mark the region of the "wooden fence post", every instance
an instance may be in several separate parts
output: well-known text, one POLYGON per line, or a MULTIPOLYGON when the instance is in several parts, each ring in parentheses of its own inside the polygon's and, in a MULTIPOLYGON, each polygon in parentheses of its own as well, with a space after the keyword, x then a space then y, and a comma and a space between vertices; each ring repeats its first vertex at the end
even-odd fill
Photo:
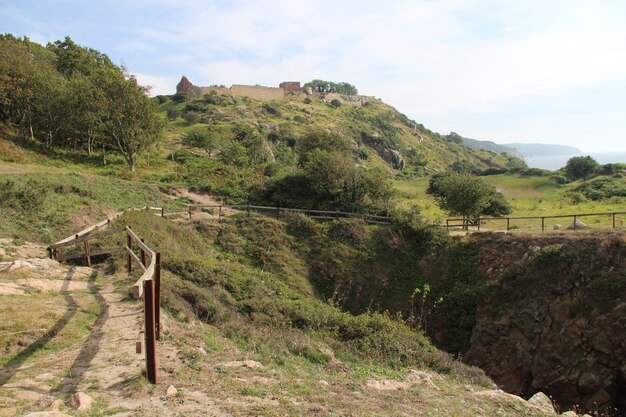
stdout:
MULTIPOLYGON (((128 254, 127 257, 127 265, 128 273, 131 273, 132 271, 132 258, 130 254, 128 254)), ((127 248, 130 250, 132 250, 132 239, 130 235, 130 234, 127 233, 127 248)))
POLYGON ((616 228, 616 214, 614 211, 612 214, 612 227, 615 228, 616 228))
POLYGON ((280 206, 277 207, 277 212, 276 216, 278 216, 275 218, 280 219, 280 206))
POLYGON ((150 279, 144 281, 144 308, 145 338, 146 364, 146 376, 149 382, 155 385, 157 380, 156 371, 156 352, 155 329, 154 289, 154 281, 150 279))
POLYGON ((477 230, 480 231, 480 225, 481 223, 480 216, 477 220, 477 230))
POLYGON ((161 217, 164 218, 165 217, 164 214, 164 209, 162 206, 161 211, 161 217))
MULTIPOLYGON (((141 262, 144 267, 146 266, 146 254, 142 247, 141 249, 140 247, 140 258, 141 262)), ((142 243, 145 243, 143 238, 141 239, 140 239, 142 243)))
POLYGON ((154 307, 155 313, 155 319, 156 341, 160 340, 160 332, 161 328, 160 323, 160 313, 161 295, 160 291, 161 277, 161 255, 158 251, 155 256, 156 256, 155 271, 154 275, 155 293, 154 301, 155 305, 154 307))
POLYGON ((89 255, 90 250, 89 241, 87 240, 85 241, 84 242, 84 247, 86 255, 86 261, 87 267, 91 267, 91 258, 89 255))
POLYGON ((506 230, 509 231, 510 229, 510 218, 507 217, 507 225, 506 230))
POLYGON ((221 217, 222 211, 222 207, 223 206, 219 205, 218 214, 218 219, 222 218, 221 217))
POLYGON ((577 226, 577 217, 578 216, 574 215, 573 228, 573 230, 576 230, 577 226))
POLYGON ((546 231, 545 230, 545 217, 541 217, 541 224, 542 232, 546 231))

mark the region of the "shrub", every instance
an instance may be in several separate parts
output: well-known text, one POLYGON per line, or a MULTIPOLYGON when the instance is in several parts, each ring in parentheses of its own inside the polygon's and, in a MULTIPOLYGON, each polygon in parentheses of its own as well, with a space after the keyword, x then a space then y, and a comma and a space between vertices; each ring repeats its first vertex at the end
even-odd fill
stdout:
POLYGON ((195 112, 187 112, 183 114, 183 118, 190 124, 195 124, 199 122, 201 117, 200 114, 199 114, 195 112))
POLYGON ((329 237, 336 239, 345 241, 350 243, 359 244, 363 243, 366 239, 367 235, 366 223, 360 219, 340 219, 332 222, 330 225, 328 233, 329 237))
POLYGON ((302 213, 294 212, 286 212, 283 217, 286 224, 286 231, 293 236, 305 238, 320 235, 322 231, 322 225, 302 213))
POLYGON ((337 99, 334 99, 330 101, 330 105, 336 108, 340 107, 342 105, 341 101, 337 99))

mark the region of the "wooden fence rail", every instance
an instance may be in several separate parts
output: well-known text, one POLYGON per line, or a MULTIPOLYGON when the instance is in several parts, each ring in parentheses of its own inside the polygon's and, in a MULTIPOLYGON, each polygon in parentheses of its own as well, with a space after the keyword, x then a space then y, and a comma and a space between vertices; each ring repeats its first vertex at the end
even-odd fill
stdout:
MULTIPOLYGON (((150 248, 135 234, 129 226, 108 230, 98 233, 93 233, 93 231, 111 224, 112 219, 119 217, 120 212, 113 217, 88 228, 74 235, 64 239, 48 247, 49 254, 51 258, 59 261, 72 259, 85 258, 90 267, 92 256, 122 252, 127 252, 127 264, 128 274, 132 272, 133 262, 137 263, 143 273, 133 286, 133 293, 136 299, 141 299, 143 303, 144 318, 143 323, 136 346, 137 354, 145 350, 146 376, 149 382, 156 384, 157 380, 156 349, 156 341, 160 339, 160 289, 161 267, 161 255, 150 248), (89 242, 93 240, 124 232, 127 238, 125 246, 94 251, 90 251, 89 242), (67 255, 59 255, 59 249, 80 244, 84 244, 85 252, 67 255), (133 251, 134 246, 139 250, 139 256, 133 251), (147 264, 147 255, 151 259, 147 264), (146 348, 142 350, 142 344, 146 348)), ((160 208, 150 208, 146 209, 159 209, 163 218, 164 211, 160 208)))
POLYGON ((511 221, 518 220, 541 220, 541 228, 542 232, 546 230, 546 219, 572 218, 573 220, 572 227, 574 231, 578 228, 577 221, 579 218, 596 216, 612 217, 612 229, 617 227, 616 215, 626 215, 626 211, 621 211, 619 212, 584 213, 558 215, 540 216, 497 217, 490 217, 470 219, 466 218, 452 218, 446 219, 445 227, 449 229, 452 228, 460 227, 466 230, 471 226, 476 226, 478 230, 480 230, 481 224, 487 221, 506 221, 506 229, 507 231, 511 229, 511 221))
POLYGON ((276 219, 280 219, 284 213, 301 213, 309 217, 322 220, 330 220, 344 218, 358 218, 362 219, 368 223, 379 224, 391 224, 391 218, 388 216, 375 215, 369 214, 338 211, 323 210, 303 209, 270 206, 244 205, 227 205, 205 204, 197 204, 188 206, 188 215, 190 219, 194 211, 204 209, 218 209, 218 219, 223 216, 223 210, 226 209, 245 211, 248 218, 252 211, 264 211, 275 212, 276 219))

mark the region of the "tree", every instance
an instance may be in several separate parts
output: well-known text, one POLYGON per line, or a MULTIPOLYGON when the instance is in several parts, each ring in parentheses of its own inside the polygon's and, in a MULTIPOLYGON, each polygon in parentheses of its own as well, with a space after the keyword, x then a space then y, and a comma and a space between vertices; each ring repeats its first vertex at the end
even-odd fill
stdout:
POLYGON ((589 156, 580 156, 571 158, 567 162, 565 167, 564 167, 567 177, 573 180, 582 179, 587 178, 592 175, 599 166, 599 164, 594 159, 589 156))
POLYGON ((480 178, 473 175, 453 172, 445 172, 447 173, 434 175, 429 182, 427 193, 434 196, 439 206, 452 215, 461 215, 465 219, 476 219, 485 214, 489 215, 498 216, 510 213, 510 208, 503 195, 490 185, 480 178))
POLYGON ((316 79, 311 81, 304 84, 302 88, 306 88, 310 87, 314 92, 323 93, 336 93, 350 95, 357 95, 358 91, 356 87, 346 82, 342 82, 338 83, 322 80, 316 79))
POLYGON ((139 85, 134 77, 127 77, 124 72, 116 71, 108 71, 107 75, 104 80, 106 96, 106 107, 107 111, 104 122, 104 129, 106 134, 110 139, 113 146, 122 153, 131 172, 135 170, 138 156, 156 142, 161 133, 163 124, 156 112, 156 105, 147 95, 147 89, 139 85))
POLYGON ((309 132, 297 142, 297 150, 299 154, 299 161, 301 165, 305 164, 308 159, 309 155, 313 150, 317 149, 329 152, 337 152, 341 154, 348 154, 351 150, 351 142, 345 137, 335 134, 319 130, 309 132))
POLYGON ((188 132, 183 136, 182 141, 185 145, 202 149, 207 153, 210 158, 213 149, 217 146, 218 140, 217 135, 205 127, 203 128, 197 128, 193 129, 188 132))

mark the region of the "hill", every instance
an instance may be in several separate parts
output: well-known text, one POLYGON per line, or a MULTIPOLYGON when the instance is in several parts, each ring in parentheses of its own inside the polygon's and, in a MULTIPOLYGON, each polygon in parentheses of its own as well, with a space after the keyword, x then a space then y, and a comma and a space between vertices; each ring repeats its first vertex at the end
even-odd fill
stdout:
MULTIPOLYGON (((516 158, 500 155, 490 151, 465 149, 455 138, 443 136, 429 130, 421 124, 410 119, 391 106, 373 97, 340 94, 336 93, 294 92, 283 93, 282 89, 258 86, 208 87, 196 87, 183 77, 185 88, 179 86, 179 95, 184 94, 187 101, 182 103, 168 102, 166 97, 161 97, 160 111, 174 108, 192 123, 204 124, 217 131, 224 133, 238 123, 243 123, 254 127, 261 135, 274 144, 282 143, 293 147, 299 138, 313 127, 330 131, 350 139, 353 150, 360 159, 360 163, 367 165, 383 165, 397 173, 408 175, 424 173, 433 169, 442 170, 462 163, 478 171, 496 167, 505 169, 523 166, 522 162, 516 158), (275 99, 262 99, 267 96, 275 99)), ((173 124, 181 128, 181 124, 173 124)))
POLYGON ((449 139, 458 141, 462 141, 463 145, 475 150, 485 150, 500 154, 505 153, 509 155, 514 156, 518 158, 523 159, 523 157, 521 153, 512 147, 495 143, 491 141, 473 139, 462 137, 454 132, 452 132, 445 137, 449 138, 449 139))
POLYGON ((523 143, 508 143, 510 144, 503 145, 516 149, 524 157, 547 156, 574 156, 583 155, 583 151, 571 146, 551 144, 523 143))

